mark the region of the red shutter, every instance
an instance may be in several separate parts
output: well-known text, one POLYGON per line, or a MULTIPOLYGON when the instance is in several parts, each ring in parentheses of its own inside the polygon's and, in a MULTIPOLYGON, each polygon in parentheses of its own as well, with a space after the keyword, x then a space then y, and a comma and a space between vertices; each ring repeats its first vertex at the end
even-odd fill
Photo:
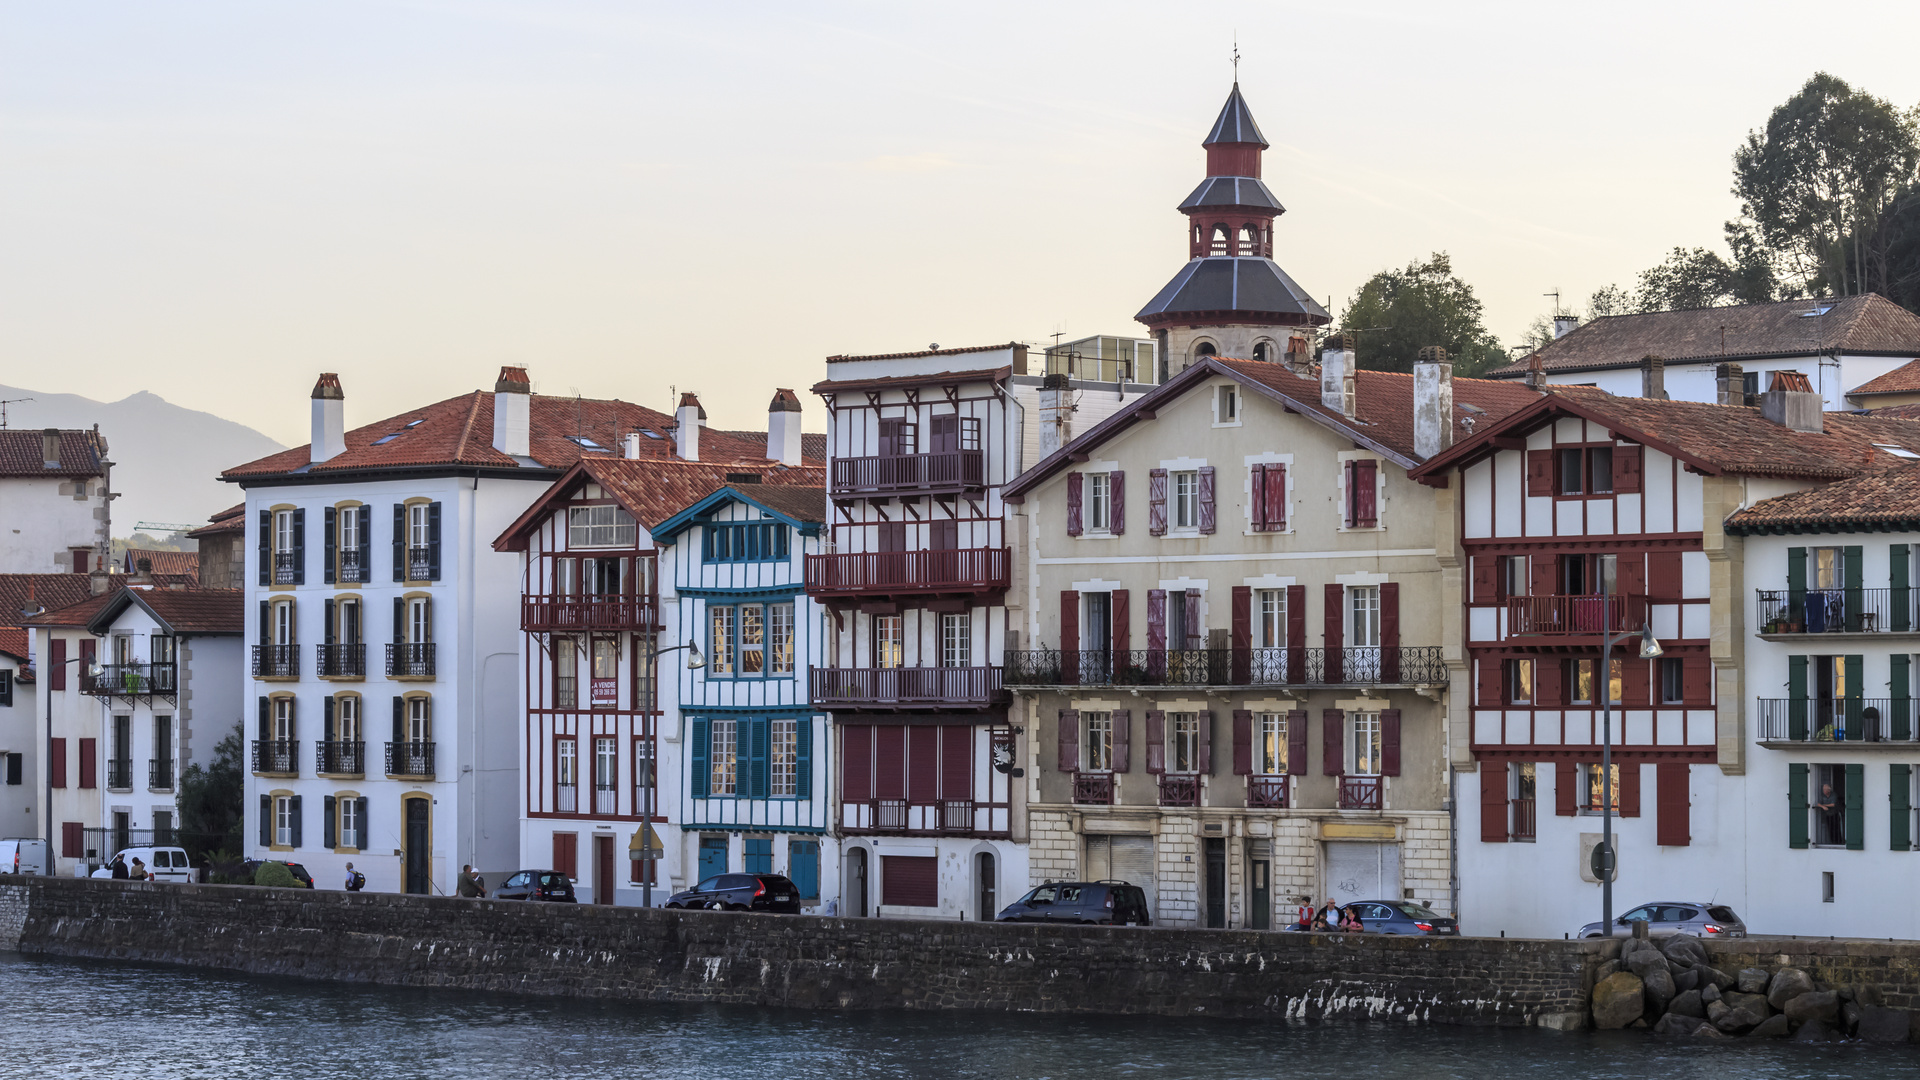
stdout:
POLYGON ((1325 683, 1334 684, 1343 682, 1344 617, 1344 585, 1327 583, 1324 587, 1323 634, 1324 638, 1324 655, 1323 668, 1325 683))
POLYGON ((1689 706, 1709 707, 1713 702, 1713 673, 1710 657, 1703 655, 1688 655, 1681 658, 1684 682, 1683 703, 1689 706))
POLYGON ((1249 710, 1237 709, 1232 711, 1233 772, 1237 775, 1250 775, 1253 771, 1253 742, 1252 723, 1253 713, 1249 710))
POLYGON ((1165 770, 1165 712, 1157 710, 1148 710, 1145 715, 1146 759, 1146 771, 1150 774, 1163 774, 1165 770))
POLYGON ((62 857, 78 859, 85 857, 84 844, 84 822, 62 822, 62 857))
POLYGON ((89 636, 78 641, 79 660, 78 667, 83 673, 89 671, 96 658, 97 641, 89 636))
POLYGON ((1130 647, 1130 603, 1128 590, 1116 589, 1110 593, 1111 648, 1115 656, 1114 662, 1117 668, 1125 664, 1130 647))
POLYGON ((1267 465, 1255 464, 1250 467, 1250 483, 1249 487, 1250 501, 1249 510, 1250 526, 1252 531, 1266 531, 1266 506, 1264 475, 1267 465))
POLYGON ((1506 763, 1483 760, 1479 762, 1480 782, 1480 838, 1482 842, 1508 842, 1508 771, 1506 763))
POLYGON ((1210 710, 1196 713, 1197 733, 1197 773, 1204 775, 1211 775, 1211 732, 1214 715, 1210 710))
POLYGON ((1166 591, 1161 589, 1151 589, 1147 591, 1148 601, 1147 626, 1147 651, 1156 653, 1164 652, 1167 647, 1166 636, 1166 591))
POLYGON ((96 787, 97 739, 91 738, 80 738, 79 743, 79 788, 88 789, 96 787))
POLYGON ((57 737, 50 740, 49 767, 50 787, 65 789, 68 785, 67 738, 57 737))
POLYGON ((1199 532, 1203 534, 1212 534, 1216 531, 1215 470, 1213 466, 1203 466, 1198 471, 1198 498, 1199 532))
POLYGON ((1533 704, 1537 707, 1553 707, 1566 704, 1564 681, 1565 661, 1558 658, 1536 657, 1534 664, 1534 697, 1533 704))
POLYGON ((1640 817, 1641 763, 1636 761, 1616 762, 1620 774, 1619 787, 1619 812, 1622 817, 1640 817))
POLYGON ((1066 529, 1069 536, 1077 537, 1083 534, 1083 475, 1077 471, 1067 475, 1067 522, 1066 529))
POLYGON ((1503 660, 1492 656, 1482 656, 1477 659, 1477 674, 1474 707, 1483 708, 1496 708, 1505 703, 1503 688, 1503 660))
POLYGON ((1063 773, 1071 774, 1078 772, 1079 748, 1079 714, 1077 710, 1062 709, 1057 712, 1057 770, 1063 773))
POLYGON ((1628 554, 1617 557, 1617 591, 1624 596, 1646 596, 1647 578, 1645 558, 1639 554, 1628 554))
POLYGON ((1079 595, 1077 591, 1063 590, 1060 595, 1060 677, 1063 685, 1077 685, 1079 653, 1081 646, 1079 636, 1079 595))
POLYGON ((1235 685, 1245 685, 1250 679, 1251 641, 1251 588, 1246 586, 1233 586, 1231 590, 1231 622, 1230 637, 1231 678, 1235 685))
POLYGON ((1265 523, 1267 531, 1286 531, 1287 523, 1286 467, 1282 464, 1270 464, 1265 469, 1264 480, 1266 491, 1264 502, 1266 510, 1265 523))
POLYGON ((1555 557, 1550 555, 1537 555, 1530 558, 1530 595, 1542 597, 1556 595, 1558 591, 1557 562, 1555 557))
POLYGON ((1114 710, 1111 715, 1113 730, 1113 772, 1123 774, 1130 771, 1130 710, 1114 710))
POLYGON ((1682 553, 1661 551, 1648 553, 1647 595, 1657 600, 1677 600, 1683 596, 1682 553))
POLYGON ((885 725, 874 727, 875 757, 875 789, 873 797, 883 799, 900 799, 905 797, 905 727, 897 725, 885 725))
POLYGON ((939 728, 927 726, 916 726, 907 729, 908 743, 908 777, 907 798, 911 804, 930 804, 938 799, 939 728))
POLYGON ((1636 655, 1622 658, 1623 677, 1621 708, 1637 707, 1646 707, 1650 704, 1649 669, 1651 661, 1639 659, 1636 655))
POLYGON ((1344 711, 1337 709, 1323 710, 1323 775, 1338 776, 1344 774, 1344 711))
POLYGON ((1167 527, 1167 469, 1154 469, 1149 471, 1149 531, 1151 535, 1158 536, 1166 535, 1167 527))
POLYGON ((1626 446, 1615 445, 1612 451, 1612 484, 1614 494, 1638 493, 1642 490, 1641 477, 1642 471, 1643 449, 1640 445, 1626 446))
POLYGON ((1579 771, 1575 762, 1561 761, 1555 764, 1555 811, 1557 816, 1573 816, 1577 814, 1581 800, 1578 788, 1579 771))
POLYGON ((940 728, 941 754, 941 784, 940 797, 944 800, 966 801, 972 798, 972 742, 973 730, 970 725, 944 725, 940 728))
POLYGON ((50 643, 50 655, 48 663, 50 678, 50 690, 63 691, 67 688, 67 640, 55 636, 50 643))
POLYGON ((1471 558, 1472 602, 1485 603, 1499 599, 1499 556, 1475 556, 1471 558))
POLYGON ((1656 767, 1657 808, 1656 841, 1659 846, 1690 846, 1690 767, 1686 762, 1659 763, 1656 767))
POLYGON ((842 730, 842 802, 859 803, 869 801, 873 796, 872 770, 873 766, 872 736, 873 728, 868 725, 847 725, 842 730))
POLYGON ((569 832, 565 833, 552 833, 552 861, 554 870, 573 878, 577 876, 577 860, 578 834, 569 832))
POLYGON ((1309 750, 1309 714, 1304 710, 1291 710, 1286 715, 1286 728, 1288 752, 1287 771, 1289 775, 1306 775, 1309 750))
POLYGON ((1187 589, 1185 593, 1185 605, 1186 639, 1179 647, 1191 650, 1197 650, 1206 648, 1206 630, 1200 619, 1202 595, 1198 589, 1187 589))
POLYGON ((1289 649, 1286 662, 1289 682, 1300 683, 1305 682, 1307 637, 1305 630, 1306 615, 1305 586, 1293 585, 1286 588, 1286 643, 1289 649))
POLYGON ((1550 496, 1554 495, 1553 472, 1553 451, 1549 449, 1527 450, 1527 487, 1526 492, 1528 496, 1550 496))
POLYGON ((937 857, 886 855, 881 857, 882 874, 881 887, 881 903, 887 906, 938 907, 938 861, 937 857))
POLYGON ((1351 475, 1353 516, 1349 526, 1357 528, 1372 528, 1377 526, 1377 462, 1370 460, 1353 461, 1351 475))
POLYGON ((1109 474, 1110 480, 1110 507, 1109 511, 1110 521, 1110 533, 1116 536, 1125 534, 1125 500, 1124 471, 1116 470, 1109 474))
POLYGON ((1382 775, 1396 777, 1400 775, 1401 763, 1401 709, 1383 709, 1380 714, 1382 743, 1381 768, 1382 775))
POLYGON ((1380 587, 1381 618, 1380 631, 1381 656, 1380 661, 1380 678, 1383 683, 1393 684, 1401 681, 1399 582, 1384 582, 1380 587))

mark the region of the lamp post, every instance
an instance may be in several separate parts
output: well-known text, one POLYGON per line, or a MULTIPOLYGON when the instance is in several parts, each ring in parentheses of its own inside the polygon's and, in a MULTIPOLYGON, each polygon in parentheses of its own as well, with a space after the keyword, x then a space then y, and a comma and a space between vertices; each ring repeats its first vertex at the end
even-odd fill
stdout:
MULTIPOLYGON (((642 663, 646 689, 642 704, 647 725, 648 773, 644 793, 639 860, 657 863, 658 859, 648 841, 654 835, 651 827, 655 808, 655 792, 658 780, 657 751, 658 737, 656 717, 659 711, 655 708, 657 692, 655 662, 660 656, 683 649, 689 652, 686 665, 688 670, 698 670, 705 666, 705 659, 691 638, 686 644, 660 649, 649 649, 642 663)), ((655 866, 648 866, 643 874, 643 905, 650 908, 655 866)))
MULTIPOLYGON (((1615 634, 1611 632, 1611 593, 1603 591, 1601 599, 1601 631, 1603 644, 1595 680, 1599 684, 1603 703, 1603 754, 1601 778, 1603 801, 1603 840, 1594 857, 1594 869, 1603 886, 1603 923, 1610 937, 1612 933, 1612 884, 1617 863, 1612 840, 1611 824, 1613 811, 1611 745, 1611 654, 1617 643, 1635 635, 1630 630, 1615 634)), ((1643 622, 1640 638, 1639 658, 1644 660, 1660 657, 1663 652, 1649 625, 1643 622)))

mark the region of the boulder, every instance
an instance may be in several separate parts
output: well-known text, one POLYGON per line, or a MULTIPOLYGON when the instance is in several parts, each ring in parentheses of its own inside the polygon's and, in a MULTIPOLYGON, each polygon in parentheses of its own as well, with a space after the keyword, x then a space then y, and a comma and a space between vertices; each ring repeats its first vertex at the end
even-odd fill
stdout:
POLYGON ((1622 959, 1623 966, 1644 980, 1649 972, 1655 971, 1668 972, 1669 968, 1667 959, 1655 949, 1646 948, 1635 951, 1622 959))
POLYGON ((1668 1013, 1695 1018, 1704 1018, 1706 1014, 1706 1007, 1698 990, 1689 990, 1676 995, 1668 1005, 1668 1013))
POLYGON ((1601 981, 1622 969, 1619 960, 1609 960, 1602 963, 1596 968, 1595 981, 1601 981))
POLYGON ((1716 1025, 1732 1014, 1733 1010, 1722 1001, 1714 1001, 1706 1006, 1707 1021, 1716 1025))
POLYGON ((1644 985, 1640 977, 1622 970, 1597 983, 1593 991, 1591 1001, 1595 1027, 1602 1030, 1612 1030, 1624 1028, 1642 1016, 1645 1006, 1644 985))
POLYGON ((1696 938, 1676 934, 1666 939, 1660 950, 1667 959, 1686 967, 1702 966, 1708 964, 1708 958, 1703 945, 1696 938))
POLYGON ((1766 970, 1758 968, 1747 968, 1739 971, 1736 977, 1737 988, 1741 993, 1756 994, 1765 994, 1770 980, 1770 975, 1766 970))
POLYGON ((1718 990, 1725 991, 1735 988, 1737 984, 1734 977, 1724 972, 1709 966, 1701 966, 1699 970, 1704 984, 1710 981, 1718 990))
POLYGON ((1857 1036, 1866 1041, 1880 1043, 1902 1043, 1908 1041, 1911 1021, 1906 1010, 1864 1004, 1860 1009, 1857 1036))
POLYGON ((1700 991, 1703 1003, 1710 1003, 1718 1001, 1721 996, 1720 990, 1710 982, 1706 982, 1702 987, 1700 991))
POLYGON ((1786 1038, 1791 1032, 1791 1023, 1784 1014, 1775 1014, 1754 1028, 1748 1033, 1750 1038, 1786 1038))
POLYGON ((1667 1013, 1655 1024, 1654 1031, 1659 1034, 1674 1035, 1691 1035, 1703 1022, 1700 1018, 1667 1013))
POLYGON ((1786 967, 1775 973, 1766 992, 1770 1004, 1774 1009, 1784 1011, 1786 1003, 1794 997, 1813 991, 1814 985, 1810 976, 1801 969, 1786 967))
POLYGON ((1744 994, 1737 992, 1728 992, 1714 1005, 1726 1007, 1726 1013, 1715 1021, 1717 1026, 1727 1032, 1742 1031, 1755 1027, 1769 1018, 1771 1011, 1764 997, 1757 994, 1744 994))
POLYGON ((1671 976, 1663 966, 1651 970, 1642 977, 1644 991, 1646 999, 1646 1011, 1650 1014, 1657 1015, 1666 1011, 1669 1003, 1677 994, 1671 976))
POLYGON ((1704 1038, 1724 1038, 1728 1037, 1726 1033, 1710 1024, 1706 1024, 1696 1029, 1693 1033, 1693 1037, 1704 1038))
POLYGON ((1697 990, 1700 984, 1700 975, 1697 969, 1689 969, 1678 973, 1673 976, 1677 992, 1684 992, 1697 990))
POLYGON ((1839 1007, 1837 994, 1831 991, 1812 991, 1790 998, 1782 1011, 1791 1020, 1798 1022, 1809 1022, 1816 1021, 1829 1026, 1837 1023, 1839 1007))
POLYGON ((1829 1042, 1836 1041, 1841 1037, 1818 1020, 1803 1023, 1791 1039, 1796 1042, 1829 1042))
POLYGON ((1839 1018, 1840 1030, 1849 1035, 1855 1033, 1861 1018, 1861 1010, 1857 1004, 1849 1000, 1842 1000, 1839 1006, 1839 1018))

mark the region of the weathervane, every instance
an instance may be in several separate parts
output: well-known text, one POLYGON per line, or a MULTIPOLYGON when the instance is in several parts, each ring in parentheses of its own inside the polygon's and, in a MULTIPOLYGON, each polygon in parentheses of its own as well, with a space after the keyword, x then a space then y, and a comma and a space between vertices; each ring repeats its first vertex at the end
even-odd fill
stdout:
POLYGON ((1238 65, 1240 61, 1240 56, 1237 46, 1237 29, 1234 33, 1233 42, 1232 62, 1234 71, 1234 82, 1237 86, 1237 81, 1238 65))

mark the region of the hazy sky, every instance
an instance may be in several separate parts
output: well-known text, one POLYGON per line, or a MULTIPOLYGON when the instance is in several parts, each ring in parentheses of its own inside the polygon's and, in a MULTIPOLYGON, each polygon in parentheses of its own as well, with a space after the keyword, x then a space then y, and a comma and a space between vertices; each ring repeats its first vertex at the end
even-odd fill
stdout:
POLYGON ((810 387, 826 355, 1138 331, 1130 317, 1186 260, 1178 203, 1203 175, 1201 139, 1227 93, 1236 31, 1244 91, 1269 141, 1265 178, 1289 211, 1277 224, 1277 261, 1338 310, 1371 271, 1445 249, 1485 302, 1492 330, 1511 342, 1560 287, 1571 301, 1632 276, 1675 244, 1719 244, 1734 147, 1813 72, 1823 68, 1904 106, 1920 102, 1920 5, 1905 3, 1434 4, 1389 2, 1180 4, 457 2, 0 2, 0 381, 109 399, 141 389, 248 423, 289 444, 307 441, 307 395, 318 371, 341 373, 351 425, 490 383, 503 361, 528 365, 537 390, 669 404, 669 384, 698 391, 717 425, 759 428, 774 386, 810 387))

